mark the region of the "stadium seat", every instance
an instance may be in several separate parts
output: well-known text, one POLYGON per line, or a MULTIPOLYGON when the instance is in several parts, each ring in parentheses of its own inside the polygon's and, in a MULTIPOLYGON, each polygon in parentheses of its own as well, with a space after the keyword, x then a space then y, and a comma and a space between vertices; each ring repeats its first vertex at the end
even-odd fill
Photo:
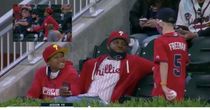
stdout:
POLYGON ((198 37, 200 38, 193 39, 192 44, 193 44, 191 48, 189 50, 190 59, 190 63, 187 69, 188 72, 210 72, 210 48, 209 46, 210 42, 210 38, 198 37))
POLYGON ((99 46, 95 46, 93 54, 93 58, 95 58, 103 54, 109 53, 108 52, 106 45, 107 39, 105 39, 99 46))
POLYGON ((153 61, 153 58, 154 54, 153 56, 154 51, 153 53, 154 49, 154 40, 153 40, 147 44, 144 44, 144 47, 141 49, 140 56, 147 59, 151 61, 153 61))
POLYGON ((136 97, 146 97, 144 98, 153 97, 151 96, 154 83, 153 78, 153 74, 151 74, 147 76, 140 80, 140 81, 135 91, 134 92, 133 96, 136 97))
POLYGON ((210 90, 210 74, 208 73, 192 73, 192 75, 191 79, 186 86, 186 97, 189 98, 193 99, 198 98, 206 100, 209 100, 210 98, 210 94, 209 96, 210 90))
POLYGON ((61 13, 61 5, 55 4, 57 5, 53 4, 52 3, 51 7, 55 13, 61 13))

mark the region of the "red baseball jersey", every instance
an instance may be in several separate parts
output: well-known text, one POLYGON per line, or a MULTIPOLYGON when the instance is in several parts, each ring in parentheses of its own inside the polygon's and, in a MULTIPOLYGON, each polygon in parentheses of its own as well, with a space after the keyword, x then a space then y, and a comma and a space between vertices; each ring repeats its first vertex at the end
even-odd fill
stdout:
POLYGON ((59 29, 59 25, 57 21, 50 15, 45 17, 43 22, 41 26, 36 27, 33 29, 36 33, 37 32, 44 29, 44 37, 47 37, 48 35, 48 31, 49 33, 48 29, 48 25, 51 24, 53 24, 54 28, 54 30, 58 30, 59 29))
POLYGON ((154 45, 154 62, 155 66, 154 71, 154 88, 152 94, 154 96, 164 96, 160 83, 161 82, 160 73, 160 62, 167 62, 168 64, 168 72, 167 83, 167 87, 176 91, 177 93, 177 98, 178 100, 183 98, 184 96, 185 83, 186 69, 186 65, 188 62, 188 54, 187 45, 185 40, 184 37, 179 36, 176 32, 170 32, 172 33, 167 33, 161 36, 155 40, 154 45))
POLYGON ((46 66, 42 67, 36 71, 34 79, 32 85, 27 94, 27 97, 43 99, 57 97, 55 96, 60 96, 59 91, 60 88, 62 87, 63 83, 68 83, 70 89, 72 93, 72 95, 78 95, 80 92, 78 78, 77 72, 73 67, 71 63, 72 62, 67 61, 65 64, 65 66, 60 72, 57 78, 53 79, 51 79, 47 76, 46 71, 46 66))

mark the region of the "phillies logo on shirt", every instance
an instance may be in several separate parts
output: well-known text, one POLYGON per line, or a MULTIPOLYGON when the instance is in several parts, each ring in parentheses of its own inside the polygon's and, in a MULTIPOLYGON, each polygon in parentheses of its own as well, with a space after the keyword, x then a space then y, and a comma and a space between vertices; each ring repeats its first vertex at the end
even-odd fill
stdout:
POLYGON ((59 96, 59 89, 52 88, 44 87, 42 89, 42 93, 43 95, 54 96, 59 96))
POLYGON ((188 22, 189 21, 192 15, 189 13, 185 13, 185 18, 188 22))
POLYGON ((106 64, 104 68, 101 70, 100 69, 96 71, 96 75, 103 76, 105 75, 103 74, 112 74, 119 73, 119 68, 114 67, 112 64, 106 64))

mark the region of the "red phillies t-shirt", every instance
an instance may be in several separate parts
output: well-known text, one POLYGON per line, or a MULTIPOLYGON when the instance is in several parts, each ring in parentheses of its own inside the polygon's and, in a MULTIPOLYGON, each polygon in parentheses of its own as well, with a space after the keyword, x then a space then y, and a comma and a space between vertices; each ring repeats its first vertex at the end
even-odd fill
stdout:
POLYGON ((167 33, 161 36, 155 40, 154 47, 154 61, 155 65, 154 72, 154 82, 155 80, 154 88, 152 94, 154 96, 163 96, 163 92, 160 84, 161 80, 160 75, 160 62, 167 62, 168 64, 168 70, 167 87, 176 91, 177 93, 177 99, 182 99, 184 96, 185 83, 186 69, 186 65, 188 62, 188 56, 187 45, 185 39, 177 34, 176 32, 170 32, 172 33, 167 33))

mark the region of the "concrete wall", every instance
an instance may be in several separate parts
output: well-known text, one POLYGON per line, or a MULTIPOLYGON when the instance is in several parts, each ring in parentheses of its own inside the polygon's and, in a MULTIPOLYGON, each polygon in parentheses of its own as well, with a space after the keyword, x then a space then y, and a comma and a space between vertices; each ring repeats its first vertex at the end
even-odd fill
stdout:
MULTIPOLYGON (((103 8, 105 10, 102 14, 95 18, 91 18, 83 17, 74 22, 73 27, 73 42, 72 44, 68 43, 58 43, 62 46, 66 47, 71 51, 67 54, 67 58, 70 58, 73 62, 75 66, 78 66, 78 63, 79 59, 84 58, 91 55, 94 47, 94 45, 101 43, 108 35, 112 30, 118 30, 120 29, 125 31, 128 32, 129 28, 129 20, 128 22, 129 13, 128 13, 131 6, 135 0, 103 0, 103 1, 99 3, 97 7, 103 8)), ((36 69, 45 64, 42 60, 37 63, 33 65, 28 64, 27 60, 25 60, 19 64, 14 68, 11 70, 4 76, 0 78, 0 102, 1 102, 14 98, 18 96, 24 96, 30 86, 36 69)), ((37 52, 37 56, 41 56, 43 49, 50 43, 47 43, 41 47, 37 52)))

